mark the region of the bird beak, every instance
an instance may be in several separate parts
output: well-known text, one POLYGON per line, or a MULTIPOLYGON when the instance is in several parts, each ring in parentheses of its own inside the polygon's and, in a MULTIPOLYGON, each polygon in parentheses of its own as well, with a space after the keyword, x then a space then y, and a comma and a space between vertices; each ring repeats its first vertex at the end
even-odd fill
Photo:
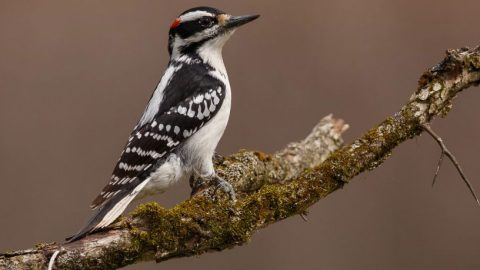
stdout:
POLYGON ((224 28, 229 29, 233 29, 252 21, 261 16, 259 15, 245 15, 243 16, 230 16, 227 18, 225 18, 224 24, 224 28))

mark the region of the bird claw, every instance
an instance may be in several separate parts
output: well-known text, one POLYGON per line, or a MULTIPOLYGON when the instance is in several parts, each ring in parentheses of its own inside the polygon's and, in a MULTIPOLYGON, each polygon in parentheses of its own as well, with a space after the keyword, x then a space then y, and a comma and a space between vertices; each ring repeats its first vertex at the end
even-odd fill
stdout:
POLYGON ((191 181, 191 186, 192 190, 191 192, 191 196, 193 196, 202 190, 202 188, 205 188, 205 185, 215 186, 214 189, 214 193, 216 193, 218 189, 219 189, 226 193, 232 201, 236 201, 236 194, 234 189, 232 185, 228 182, 215 174, 215 175, 212 176, 207 178, 201 177, 197 177, 191 181))
POLYGON ((213 179, 214 180, 216 185, 215 192, 219 189, 220 189, 226 193, 232 201, 236 201, 236 194, 234 189, 232 185, 228 182, 222 178, 216 175, 215 175, 213 179))

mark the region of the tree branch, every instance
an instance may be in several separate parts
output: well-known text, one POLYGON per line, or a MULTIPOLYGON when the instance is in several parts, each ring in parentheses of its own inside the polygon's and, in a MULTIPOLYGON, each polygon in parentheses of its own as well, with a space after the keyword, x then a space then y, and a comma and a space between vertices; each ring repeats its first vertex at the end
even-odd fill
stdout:
POLYGON ((420 79, 418 88, 404 107, 398 112, 370 130, 354 142, 335 151, 326 159, 327 155, 341 144, 340 135, 347 127, 340 121, 327 116, 304 141, 290 145, 283 151, 270 155, 261 152, 243 151, 217 161, 217 172, 234 185, 239 196, 237 202, 232 202, 222 193, 215 194, 208 189, 170 209, 165 209, 154 203, 140 205, 128 218, 124 218, 105 231, 96 233, 76 242, 62 246, 53 244, 39 246, 34 249, 0 255, 0 269, 45 269, 49 258, 55 250, 61 249, 53 269, 113 269, 145 260, 155 259, 159 262, 172 258, 189 256, 211 251, 218 251, 246 243, 255 231, 285 218, 302 213, 310 206, 350 181, 353 177, 366 170, 372 170, 384 162, 397 145, 421 133, 423 125, 432 121, 435 116, 445 116, 451 108, 453 100, 460 91, 480 83, 480 47, 472 50, 467 49, 449 50, 441 63, 425 72, 420 79))

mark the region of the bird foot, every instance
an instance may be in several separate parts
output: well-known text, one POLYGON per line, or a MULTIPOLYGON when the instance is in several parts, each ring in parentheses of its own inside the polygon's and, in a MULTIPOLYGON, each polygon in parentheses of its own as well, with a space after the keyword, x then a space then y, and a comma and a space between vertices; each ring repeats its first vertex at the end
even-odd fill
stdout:
POLYGON ((230 200, 235 201, 236 199, 236 194, 234 189, 232 185, 228 182, 222 178, 216 175, 215 174, 213 180, 216 185, 215 191, 218 189, 220 189, 225 192, 229 196, 230 200))
POLYGON ((236 194, 234 189, 232 185, 228 182, 222 178, 215 174, 209 177, 196 177, 195 179, 191 179, 191 182, 190 182, 192 190, 191 192, 191 196, 193 196, 202 190, 208 187, 209 186, 215 186, 214 191, 215 194, 218 189, 220 189, 228 195, 231 200, 235 201, 236 199, 236 194))

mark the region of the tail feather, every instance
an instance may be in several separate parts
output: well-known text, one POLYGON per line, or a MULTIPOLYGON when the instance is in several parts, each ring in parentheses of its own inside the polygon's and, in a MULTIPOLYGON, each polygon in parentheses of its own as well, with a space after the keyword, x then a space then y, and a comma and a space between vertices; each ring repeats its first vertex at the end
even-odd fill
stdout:
POLYGON ((142 188, 149 182, 150 178, 148 178, 136 186, 134 190, 122 190, 105 202, 95 210, 92 216, 81 230, 74 235, 70 237, 66 238, 67 243, 71 243, 84 237, 88 234, 96 230, 106 227, 116 220, 124 211, 132 200, 136 197, 142 188))
POLYGON ((93 231, 107 226, 115 220, 125 209, 126 205, 122 209, 118 209, 123 206, 118 204, 123 200, 129 198, 129 192, 125 191, 122 191, 111 198, 102 205, 95 210, 91 218, 87 222, 85 226, 78 232, 74 235, 66 239, 68 243, 75 241, 84 237, 89 233, 93 231))

